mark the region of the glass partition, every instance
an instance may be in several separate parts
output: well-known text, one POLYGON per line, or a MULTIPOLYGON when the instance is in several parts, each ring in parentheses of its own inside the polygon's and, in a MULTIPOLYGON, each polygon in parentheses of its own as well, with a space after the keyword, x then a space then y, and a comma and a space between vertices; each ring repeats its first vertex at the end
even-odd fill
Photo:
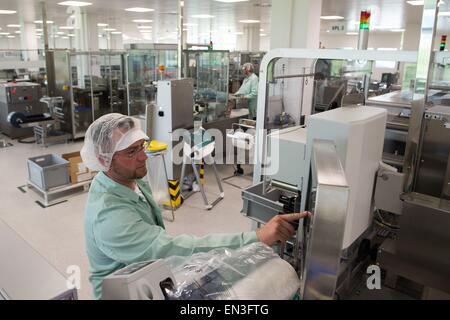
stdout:
POLYGON ((62 96, 65 101, 64 117, 66 120, 65 126, 69 127, 68 131, 72 134, 74 139, 83 137, 87 129, 92 122, 102 116, 109 113, 115 112, 127 114, 127 104, 125 80, 124 53, 111 51, 103 52, 73 52, 62 50, 49 51, 49 55, 53 55, 55 68, 54 73, 54 84, 49 85, 54 96, 62 96))
POLYGON ((315 113, 341 107, 343 96, 350 94, 363 94, 367 85, 365 84, 371 75, 373 65, 372 61, 344 60, 330 60, 320 59, 315 62, 315 66, 313 79, 314 83, 314 96, 312 113, 315 113))
POLYGON ((74 138, 84 137, 84 135, 89 126, 93 121, 93 104, 98 104, 98 98, 93 100, 93 94, 91 86, 92 82, 90 77, 91 71, 91 58, 89 53, 75 53, 70 55, 70 65, 72 85, 72 99, 73 121, 73 132, 74 138))
POLYGON ((259 77, 259 71, 261 62, 266 52, 249 52, 235 51, 230 53, 229 58, 230 67, 229 65, 229 93, 235 93, 239 89, 242 84, 243 80, 245 76, 242 70, 243 63, 252 63, 254 67, 254 73, 259 77))
POLYGON ((173 79, 177 78, 177 50, 171 49, 132 49, 127 52, 127 89, 129 97, 128 102, 128 115, 140 115, 145 113, 145 105, 155 100, 156 96, 156 88, 153 82, 160 80, 173 79))
POLYGON ((205 123, 214 121, 218 119, 226 117, 228 101, 229 67, 229 51, 198 51, 188 50, 184 52, 183 77, 194 78, 194 112, 195 120, 200 120, 205 123))

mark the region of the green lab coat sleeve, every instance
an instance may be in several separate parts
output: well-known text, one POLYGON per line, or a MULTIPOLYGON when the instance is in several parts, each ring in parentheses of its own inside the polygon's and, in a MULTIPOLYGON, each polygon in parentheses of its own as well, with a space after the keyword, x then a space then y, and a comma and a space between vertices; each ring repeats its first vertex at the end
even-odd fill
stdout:
POLYGON ((252 76, 247 82, 247 87, 246 92, 244 95, 247 99, 252 100, 257 98, 258 94, 258 77, 254 76, 252 76))
POLYGON ((100 214, 95 224, 95 241, 100 249, 104 254, 117 261, 127 264, 139 261, 158 259, 174 255, 183 256, 188 256, 198 252, 204 252, 223 247, 234 249, 257 241, 256 232, 249 232, 230 234, 213 234, 201 237, 197 237, 189 235, 181 235, 174 237, 169 236, 163 228, 155 224, 145 222, 138 213, 133 211, 129 206, 123 206, 117 205, 100 214))

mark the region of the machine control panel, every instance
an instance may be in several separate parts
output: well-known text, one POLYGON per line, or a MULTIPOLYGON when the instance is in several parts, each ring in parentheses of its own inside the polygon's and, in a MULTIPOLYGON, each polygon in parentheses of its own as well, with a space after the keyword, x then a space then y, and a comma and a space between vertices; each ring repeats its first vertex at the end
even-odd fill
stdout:
POLYGON ((7 102, 11 104, 16 104, 25 103, 38 102, 41 96, 40 89, 40 85, 33 83, 22 83, 8 83, 3 85, 3 90, 1 90, 0 96, 3 96, 2 100, 7 102))

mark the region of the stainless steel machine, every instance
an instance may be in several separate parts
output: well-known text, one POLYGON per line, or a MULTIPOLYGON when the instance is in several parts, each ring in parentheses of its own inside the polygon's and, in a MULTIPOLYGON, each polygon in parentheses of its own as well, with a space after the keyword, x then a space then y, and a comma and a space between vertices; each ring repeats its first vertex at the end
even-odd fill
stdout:
POLYGON ((12 138, 18 138, 33 135, 33 128, 17 128, 12 126, 7 119, 10 113, 17 112, 29 117, 42 117, 42 115, 45 111, 46 107, 44 103, 40 102, 41 94, 41 86, 35 83, 23 82, 18 83, 6 83, 0 85, 0 130, 12 138))

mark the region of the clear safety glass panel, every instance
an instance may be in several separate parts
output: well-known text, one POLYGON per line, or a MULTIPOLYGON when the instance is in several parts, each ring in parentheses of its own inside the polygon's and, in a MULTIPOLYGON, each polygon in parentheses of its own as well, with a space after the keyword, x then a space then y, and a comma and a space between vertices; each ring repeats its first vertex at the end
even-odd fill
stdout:
POLYGON ((157 58, 156 51, 152 50, 129 50, 127 60, 128 70, 128 109, 129 115, 145 115, 145 105, 155 100, 156 93, 156 89, 152 82, 158 79, 159 68, 157 58))
POLYGON ((314 89, 312 113, 316 113, 334 109, 342 106, 343 97, 350 94, 363 94, 367 84, 370 90, 369 80, 371 75, 378 77, 378 74, 372 74, 373 61, 345 60, 332 60, 320 59, 315 62, 314 69, 314 89))
POLYGON ((229 65, 229 51, 193 51, 187 53, 187 77, 194 78, 194 112, 195 120, 205 123, 210 122, 227 117, 228 95, 228 89, 229 81, 228 77, 229 65))
POLYGON ((109 100, 110 92, 110 75, 111 73, 110 56, 108 55, 91 54, 90 57, 90 78, 87 78, 91 81, 90 85, 92 90, 92 101, 94 120, 99 118, 104 115, 112 112, 111 104, 109 100))
POLYGON ((435 105, 440 104, 438 105, 450 106, 450 53, 447 51, 434 51, 433 61, 431 65, 431 79, 429 83, 428 92, 428 102, 429 102, 435 105))
POLYGON ((158 55, 159 78, 164 80, 175 79, 177 78, 178 63, 177 58, 177 51, 175 50, 163 49, 165 50, 159 50, 158 55))
POLYGON ((124 114, 128 114, 127 105, 127 92, 125 84, 125 67, 124 58, 125 58, 123 53, 111 53, 110 58, 110 79, 109 77, 110 91, 109 102, 111 105, 112 112, 124 114))
POLYGON ((242 71, 241 56, 241 52, 230 52, 229 59, 229 89, 230 93, 233 93, 237 92, 242 84, 244 77, 244 75, 242 71))
POLYGON ((54 51, 53 54, 54 58, 55 78, 56 87, 55 96, 61 96, 64 100, 63 108, 59 111, 62 113, 62 116, 60 115, 63 120, 60 125, 62 130, 66 132, 72 133, 72 117, 71 102, 72 98, 71 93, 71 87, 72 85, 70 71, 70 54, 66 51, 54 51))
POLYGON ((91 63, 89 54, 85 53, 71 55, 70 62, 70 69, 72 80, 73 104, 73 116, 74 138, 83 137, 88 127, 93 121, 93 104, 90 71, 90 67, 91 63))
POLYGON ((259 71, 261 62, 266 52, 241 52, 237 51, 235 52, 230 52, 229 59, 229 92, 234 93, 238 91, 244 80, 245 76, 242 70, 242 65, 248 62, 253 64, 254 68, 254 72, 259 78, 259 71))
POLYGON ((311 105, 313 90, 314 79, 312 70, 314 61, 310 59, 287 59, 285 58, 274 61, 270 64, 267 72, 268 82, 267 100, 265 114, 265 129, 280 129, 301 124, 304 122, 304 116, 311 113, 311 105))

